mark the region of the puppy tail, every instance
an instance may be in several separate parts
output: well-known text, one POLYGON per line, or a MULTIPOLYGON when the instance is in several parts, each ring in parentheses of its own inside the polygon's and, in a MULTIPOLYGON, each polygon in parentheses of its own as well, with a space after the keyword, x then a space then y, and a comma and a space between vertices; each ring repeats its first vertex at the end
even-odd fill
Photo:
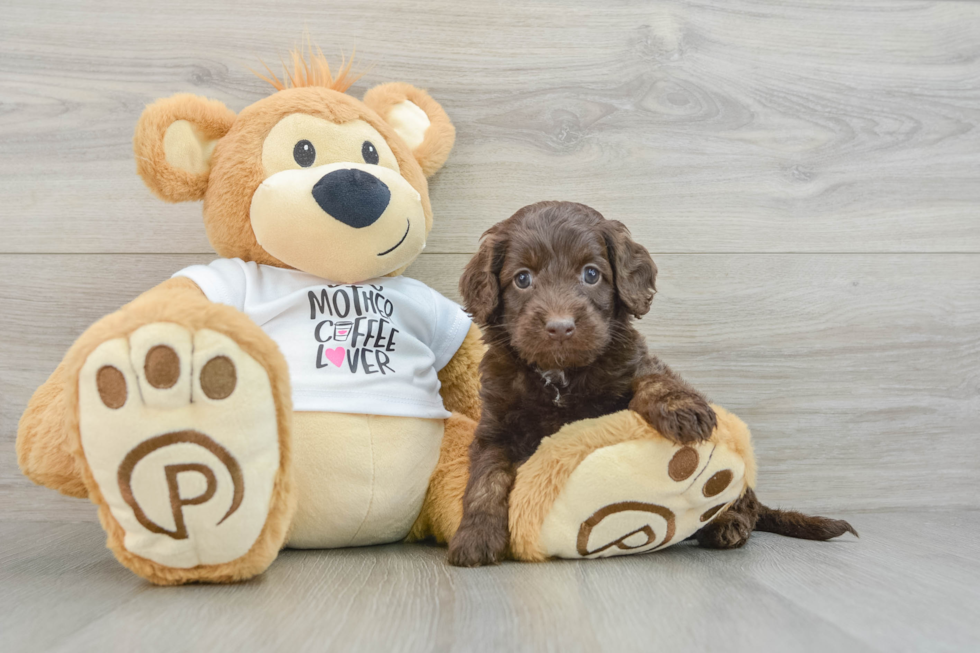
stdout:
POLYGON ((758 519, 754 530, 773 533, 793 538, 825 541, 842 535, 848 532, 859 538, 858 532, 846 521, 818 516, 810 516, 796 511, 773 509, 759 503, 758 519))

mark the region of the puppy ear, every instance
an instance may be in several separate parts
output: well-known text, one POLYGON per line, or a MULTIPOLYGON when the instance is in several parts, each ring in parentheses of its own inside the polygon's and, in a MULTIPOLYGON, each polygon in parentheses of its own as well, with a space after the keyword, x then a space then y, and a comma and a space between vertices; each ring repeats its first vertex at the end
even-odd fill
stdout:
POLYGON ((160 198, 169 202, 189 201, 203 199, 207 186, 211 163, 211 156, 217 141, 229 131, 235 119, 235 114, 220 102, 189 94, 179 94, 168 98, 159 100, 147 106, 140 118, 134 136, 134 149, 138 172, 150 189, 160 198))
POLYGON ((409 147, 426 177, 430 177, 442 167, 449 155, 455 140, 455 129, 442 107, 424 91, 404 83, 386 83, 370 89, 363 98, 364 103, 388 122, 409 147))
POLYGON ((607 220, 603 225, 604 236, 614 275, 614 284, 619 298, 631 314, 638 318, 646 314, 649 310, 656 289, 655 284, 657 268, 648 251, 633 240, 627 227, 619 221, 607 220))
POLYGON ((467 265, 460 279, 459 286, 465 309, 479 325, 487 325, 498 308, 500 291, 499 276, 506 250, 506 241, 498 232, 497 225, 483 234, 479 250, 467 265))

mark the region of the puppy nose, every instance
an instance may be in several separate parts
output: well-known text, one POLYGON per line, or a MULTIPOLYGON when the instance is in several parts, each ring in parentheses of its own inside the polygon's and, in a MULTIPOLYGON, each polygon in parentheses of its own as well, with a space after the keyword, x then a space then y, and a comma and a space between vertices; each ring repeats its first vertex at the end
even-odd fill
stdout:
POLYGON ((546 330, 550 338, 561 341, 570 337, 574 334, 575 328, 574 320, 570 318, 559 318, 549 320, 546 326, 546 330))
POLYGON ((369 226, 378 220, 389 204, 391 193, 387 185, 370 173, 357 169, 343 169, 331 172, 322 177, 313 187, 312 194, 318 205, 330 216, 347 225, 357 229, 369 226))

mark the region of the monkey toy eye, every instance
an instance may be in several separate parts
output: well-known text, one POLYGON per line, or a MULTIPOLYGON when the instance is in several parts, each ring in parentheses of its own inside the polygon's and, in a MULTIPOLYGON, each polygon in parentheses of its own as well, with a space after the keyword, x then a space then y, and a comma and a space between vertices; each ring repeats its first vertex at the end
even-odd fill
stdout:
POLYGON ((514 278, 514 282, 517 287, 521 289, 526 289, 531 285, 532 279, 531 273, 527 271, 521 271, 516 274, 514 278))
POLYGON ((304 168, 309 167, 314 163, 316 156, 316 152, 312 143, 308 140, 303 139, 295 144, 293 152, 293 157, 297 164, 304 168))
POLYGON ((379 155, 374 145, 369 141, 365 141, 362 146, 362 157, 367 164, 378 164, 379 160, 379 155))
POLYGON ((586 284, 592 285, 597 284, 601 277, 601 274, 597 268, 593 266, 587 266, 583 272, 583 279, 586 284))

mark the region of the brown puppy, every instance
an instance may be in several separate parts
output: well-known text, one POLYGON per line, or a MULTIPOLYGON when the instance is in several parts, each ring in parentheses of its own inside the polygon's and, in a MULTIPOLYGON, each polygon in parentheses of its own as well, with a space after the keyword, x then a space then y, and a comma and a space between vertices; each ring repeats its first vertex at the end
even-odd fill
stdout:
MULTIPOLYGON (((462 567, 498 563, 508 549, 508 499, 517 468, 533 454, 541 440, 570 422, 604 415, 628 408, 638 413, 667 438, 682 444, 709 439, 717 419, 705 397, 649 352, 642 337, 630 323, 648 312, 654 294, 657 269, 647 250, 632 240, 624 224, 606 219, 586 205, 564 202, 543 202, 523 208, 485 233, 480 249, 464 272, 459 285, 466 308, 483 329, 488 350, 481 364, 482 415, 470 450, 470 477, 463 499, 463 519, 449 546, 449 563, 462 567)), ((702 546, 729 548, 744 545, 754 527, 811 539, 827 539, 852 530, 848 523, 771 510, 760 505, 751 489, 731 508, 696 535, 702 546)))

